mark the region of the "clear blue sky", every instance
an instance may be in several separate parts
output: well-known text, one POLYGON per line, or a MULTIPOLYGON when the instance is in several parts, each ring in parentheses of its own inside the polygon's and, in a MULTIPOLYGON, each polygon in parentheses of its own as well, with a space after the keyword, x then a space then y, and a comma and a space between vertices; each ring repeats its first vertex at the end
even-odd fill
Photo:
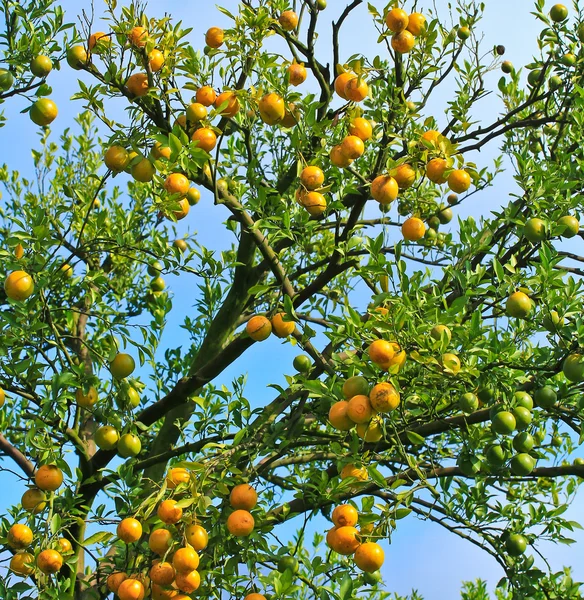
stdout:
MULTIPOLYGON (((426 600, 440 600, 457 597, 461 581, 480 577, 488 580, 492 588, 503 574, 490 557, 473 546, 460 540, 436 525, 419 521, 411 517, 401 522, 392 539, 392 544, 384 543, 387 558, 382 572, 389 589, 404 594, 418 588, 426 600)), ((485 33, 484 46, 485 52, 496 44, 504 44, 507 49, 506 57, 519 67, 529 62, 536 49, 535 39, 540 27, 529 13, 533 8, 531 0, 489 0, 481 27, 485 33)), ((237 365, 227 370, 217 382, 227 384, 244 369, 249 373, 247 396, 259 404, 267 403, 272 397, 272 391, 266 388, 267 383, 283 383, 283 372, 292 372, 291 361, 297 352, 289 345, 271 340, 264 344, 256 344, 237 365)), ((204 31, 212 25, 229 26, 228 18, 217 11, 212 3, 201 1, 149 0, 149 16, 161 16, 166 12, 194 29, 190 39, 195 46, 202 47, 204 31)), ((32 176, 31 147, 35 145, 38 131, 25 115, 18 114, 22 106, 12 102, 5 105, 9 123, 0 131, 0 144, 5 148, 10 139, 10 166, 21 171, 24 176, 32 176)), ((180 225, 180 230, 198 231, 201 242, 219 250, 225 243, 225 237, 217 234, 224 215, 203 195, 203 200, 180 225)), ((370 56, 379 52, 365 4, 355 14, 341 41, 341 61, 357 52, 370 56)), ((49 79, 54 91, 53 96, 60 108, 60 114, 52 129, 55 141, 63 129, 72 125, 72 117, 82 106, 68 100, 75 90, 75 74, 64 64, 61 71, 52 73, 49 79)), ((460 216, 486 214, 506 200, 507 194, 515 190, 511 174, 504 174, 494 187, 460 209, 460 216)), ((543 545, 539 548, 548 558, 554 569, 559 570, 564 565, 573 565, 576 578, 584 579, 584 566, 574 558, 582 555, 584 536, 579 531, 573 536, 580 541, 576 547, 543 545)), ((174 311, 177 316, 191 310, 191 299, 181 278, 168 277, 167 282, 174 293, 174 311)), ((11 478, 4 473, 0 473, 1 498, 0 513, 9 505, 18 501, 22 492, 22 484, 14 486, 11 478)), ((480 103, 477 116, 488 123, 499 112, 500 106, 495 93, 480 103)), ((438 92, 435 103, 427 109, 427 114, 436 116, 440 125, 445 125, 444 106, 449 97, 449 87, 443 92, 438 92)), ((61 3, 69 20, 74 20, 81 10, 91 8, 88 0, 66 0, 61 3)), ((347 5, 347 0, 330 0, 322 22, 327 24, 347 5)), ((178 320, 174 320, 165 333, 165 343, 175 345, 177 336, 182 335, 178 320)), ((495 154, 488 150, 470 158, 482 167, 491 163, 495 154)), ((566 517, 577 520, 584 507, 583 494, 566 517)), ((234 12, 238 4, 237 0, 223 0, 222 5, 234 12)), ((446 0, 435 0, 442 15, 446 16, 446 0)), ((327 52, 328 34, 323 34, 320 43, 322 52, 327 52)), ((499 73, 494 73, 490 81, 490 89, 495 89, 499 73)), ((417 3, 421 12, 432 3, 426 0, 417 3)), ((325 529, 326 523, 316 523, 314 528, 325 529)), ((385 3, 377 1, 375 5, 381 9, 385 3)), ((328 53, 324 61, 331 61, 328 53)))

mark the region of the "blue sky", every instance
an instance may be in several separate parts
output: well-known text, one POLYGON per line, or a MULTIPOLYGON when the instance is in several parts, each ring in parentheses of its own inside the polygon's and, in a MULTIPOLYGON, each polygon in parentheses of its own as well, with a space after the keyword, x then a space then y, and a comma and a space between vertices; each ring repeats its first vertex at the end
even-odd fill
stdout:
MULTIPOLYGON (((489 556, 455 537, 436 525, 409 518, 400 523, 390 545, 385 542, 386 558, 383 574, 389 589, 404 594, 416 588, 429 600, 440 600, 457 596, 461 581, 479 577, 488 580, 492 587, 502 575, 498 566, 489 556)), ((529 62, 536 48, 535 39, 541 27, 529 13, 533 9, 531 0, 489 0, 481 28, 485 32, 484 51, 502 43, 508 48, 505 56, 518 68, 529 62)), ((298 353, 289 344, 283 345, 273 339, 263 344, 256 344, 237 365, 228 369, 217 382, 227 384, 244 369, 248 371, 247 397, 255 399, 254 404, 270 402, 273 393, 265 387, 269 383, 284 383, 283 374, 292 372, 291 360, 298 353)), ((202 47, 204 32, 212 25, 229 26, 228 19, 206 1, 150 0, 150 16, 162 16, 165 11, 194 30, 190 38, 195 46, 202 47)), ((31 148, 36 142, 37 129, 26 116, 17 113, 24 107, 14 101, 5 105, 9 123, 0 130, 0 143, 4 148, 10 139, 10 167, 20 170, 24 177, 32 174, 31 148)), ((180 225, 180 231, 198 231, 201 242, 217 249, 223 246, 226 238, 216 234, 224 216, 203 194, 203 199, 180 225)), ((356 53, 371 55, 380 52, 376 44, 376 35, 371 34, 370 20, 365 5, 357 11, 341 38, 341 61, 356 53)), ((67 100, 75 91, 76 74, 64 64, 60 72, 53 72, 48 80, 54 91, 52 96, 60 107, 60 114, 52 129, 55 141, 63 129, 72 125, 72 118, 81 105, 67 100)), ((495 186, 459 209, 460 216, 480 216, 499 206, 515 188, 510 173, 504 173, 495 186)), ((572 564, 576 578, 584 579, 584 565, 574 557, 582 554, 583 535, 577 531, 578 547, 548 545, 539 547, 556 569, 572 564)), ((168 277, 167 282, 175 295, 173 302, 176 315, 185 314, 192 307, 183 279, 168 277)), ((23 490, 22 484, 14 485, 9 475, 0 472, 0 485, 3 491, 0 501, 0 514, 9 505, 18 501, 23 490)), ((496 115, 501 107, 494 94, 481 101, 476 115, 487 123, 496 115)), ((435 115, 440 126, 445 125, 444 107, 449 95, 447 85, 444 92, 438 91, 434 103, 426 110, 426 115, 435 115)), ((74 20, 79 11, 90 6, 89 0, 66 0, 61 3, 69 20, 74 20)), ((330 0, 322 22, 328 25, 346 4, 346 0, 330 0)), ((163 342, 175 344, 176 335, 182 335, 177 319, 165 332, 163 342)), ((491 164, 494 155, 488 150, 469 158, 481 167, 491 164)), ((576 521, 584 506, 584 494, 568 513, 576 521)), ((224 0, 222 5, 234 12, 238 4, 237 0, 224 0)), ((446 15, 446 0, 435 0, 441 15, 446 15)), ((324 32, 319 43, 323 52, 327 52, 328 35, 324 32)), ((490 77, 490 89, 496 89, 498 71, 490 77)), ((418 2, 418 9, 423 11, 431 2, 418 2)), ((315 524, 315 528, 325 529, 324 524, 315 524)), ((381 10, 382 2, 374 2, 381 10)), ((409 1, 404 8, 412 8, 409 1)), ((328 53, 324 61, 331 61, 328 53)))

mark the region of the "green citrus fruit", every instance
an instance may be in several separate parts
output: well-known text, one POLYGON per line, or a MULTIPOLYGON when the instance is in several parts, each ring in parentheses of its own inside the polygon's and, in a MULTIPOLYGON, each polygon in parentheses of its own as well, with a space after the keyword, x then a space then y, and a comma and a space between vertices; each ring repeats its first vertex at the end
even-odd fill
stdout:
POLYGON ((365 583, 371 586, 375 585, 378 583, 382 580, 381 572, 379 570, 371 573, 365 572, 362 574, 363 580, 365 583))
POLYGON ((546 233, 545 222, 541 219, 533 217, 527 220, 524 226, 523 234, 526 238, 533 243, 537 243, 544 240, 546 237, 546 233))
POLYGON ((288 569, 292 571, 295 575, 299 570, 299 561, 295 558, 291 556, 283 556, 279 558, 277 564, 277 568, 280 573, 284 573, 288 569))
POLYGON ((104 425, 97 429, 94 437, 96 445, 102 450, 108 451, 114 449, 117 445, 120 437, 118 431, 113 427, 108 425, 104 425))
POLYGON ((549 14, 552 21, 559 23, 567 19, 568 15, 568 10, 566 6, 562 4, 555 4, 551 9, 549 14))
POLYGON ((501 66, 501 69, 503 73, 508 74, 512 72, 513 70, 513 64, 509 61, 504 61, 501 66))
POLYGON ((495 389, 488 385, 484 385, 478 388, 477 395, 480 401, 484 403, 488 403, 494 399, 495 395, 495 389))
POLYGON ((528 77, 528 81, 529 85, 534 86, 538 83, 540 79, 542 74, 542 70, 540 69, 536 69, 531 71, 530 70, 528 77))
POLYGON ((509 555, 516 557, 522 555, 525 551, 527 547, 527 540, 523 535, 519 534, 510 534, 507 538, 505 542, 505 548, 509 555))
POLYGON ((561 57, 560 61, 563 65, 567 66, 571 66, 575 65, 577 61, 577 56, 572 53, 566 53, 561 57))
POLYGON ((83 46, 79 45, 71 47, 67 50, 67 55, 66 59, 70 67, 76 70, 80 70, 87 64, 88 58, 87 52, 83 46))
POLYGON ((296 370, 301 373, 305 373, 309 372, 312 366, 312 361, 308 356, 304 355, 297 355, 293 361, 293 365, 296 370))
POLYGON ((512 473, 518 476, 524 476, 528 475, 532 472, 535 467, 536 461, 532 456, 526 453, 521 453, 514 456, 511 460, 510 465, 512 473))
POLYGON ((470 456, 466 454, 461 454, 457 460, 457 464, 463 474, 469 477, 473 477, 480 472, 480 462, 474 456, 470 456))
POLYGON ((148 265, 147 270, 148 274, 152 276, 153 277, 158 277, 163 269, 163 265, 158 261, 154 261, 148 265))
POLYGON ((563 82, 562 78, 558 75, 554 75, 552 76, 551 76, 548 82, 549 88, 551 90, 556 90, 560 88, 563 84, 563 82))
POLYGON ((558 226, 560 226, 562 231, 561 234, 562 237, 569 238, 575 237, 579 232, 579 220, 575 217, 571 215, 566 215, 561 217, 558 221, 558 226))
POLYGON ((128 458, 136 456, 140 453, 141 449, 141 443, 139 437, 133 434, 127 433, 120 437, 117 446, 117 451, 119 455, 123 458, 128 458))
POLYGON ((564 318, 559 316, 556 310, 552 310, 549 314, 543 317, 542 322, 543 327, 550 333, 556 333, 560 327, 564 326, 564 318))
POLYGON ((165 288, 165 282, 163 278, 159 276, 159 277, 154 278, 150 283, 150 288, 155 292, 160 292, 164 290, 165 288))
POLYGON ((457 37, 462 41, 466 40, 470 37, 471 33, 470 29, 468 27, 464 26, 463 27, 459 27, 457 31, 457 37))
POLYGON ((452 335, 450 330, 447 326, 439 324, 434 326, 430 332, 431 337, 435 340, 440 342, 444 333, 449 344, 451 340, 452 335))
POLYGON ((370 388, 369 384, 366 379, 362 376, 352 376, 347 379, 343 384, 343 394, 345 398, 349 399, 357 395, 369 395, 370 388))
POLYGON ((559 435, 554 435, 551 440, 551 445, 556 448, 560 448, 562 446, 563 442, 563 438, 559 435))
POLYGON ((513 447, 517 452, 522 453, 528 452, 532 450, 535 444, 535 441, 532 435, 524 431, 516 435, 513 440, 513 447))
POLYGON ((462 411, 468 414, 472 413, 478 409, 479 402, 477 396, 472 393, 464 393, 459 400, 459 406, 462 411))
POLYGON ((516 428, 516 420, 513 414, 508 411, 504 410, 497 413, 493 418, 491 422, 491 428, 493 432, 503 435, 508 435, 512 433, 516 428))
POLYGON ((576 466, 584 466, 584 458, 582 457, 578 457, 574 459, 573 464, 576 466))
POLYGON ((39 98, 31 107, 29 113, 30 119, 37 125, 42 126, 46 126, 54 121, 58 114, 58 108, 54 101, 53 101, 48 98, 39 98))
POLYGON ((523 407, 529 410, 533 409, 533 400, 531 396, 527 392, 523 391, 515 392, 514 397, 515 405, 518 407, 523 407))
POLYGON ((110 370, 114 379, 122 379, 132 374, 135 368, 135 361, 131 355, 124 353, 118 353, 110 364, 110 370))
POLYGON ((524 293, 520 291, 516 291, 509 296, 506 303, 506 312, 508 316, 518 318, 525 319, 532 310, 533 304, 532 300, 524 293))
POLYGON ((453 217, 453 213, 451 208, 446 207, 441 209, 437 216, 441 224, 445 224, 449 223, 452 219, 453 217))
POLYGON ((486 454, 486 458, 489 464, 498 467, 502 466, 506 462, 507 458, 505 450, 500 444, 496 444, 490 446, 487 450, 486 454))
POLYGON ((567 379, 572 382, 580 382, 584 381, 584 356, 578 353, 574 353, 567 356, 563 362, 562 371, 567 379))
POLYGON ((53 66, 51 59, 47 56, 43 55, 39 55, 32 59, 30 65, 30 69, 33 74, 37 77, 42 78, 46 77, 51 71, 53 66))
POLYGON ((538 407, 545 408, 551 408, 556 404, 557 400, 557 395, 554 389, 550 386, 545 386, 535 391, 534 398, 535 403, 538 407))
POLYGON ((14 78, 13 74, 9 71, 4 69, 0 69, 0 90, 4 91, 8 91, 13 86, 14 82, 14 78))
POLYGON ((531 423, 532 419, 532 414, 530 410, 522 406, 517 406, 512 409, 513 416, 515 417, 517 425, 517 429, 521 431, 528 428, 531 423))

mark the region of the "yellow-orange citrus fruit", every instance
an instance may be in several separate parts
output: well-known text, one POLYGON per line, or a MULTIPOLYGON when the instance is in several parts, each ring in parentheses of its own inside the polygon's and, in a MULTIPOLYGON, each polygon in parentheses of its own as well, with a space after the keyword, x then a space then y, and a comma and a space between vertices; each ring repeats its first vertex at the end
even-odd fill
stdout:
POLYGON ((405 30, 392 36, 391 43, 392 48, 398 53, 405 54, 411 51, 415 44, 415 39, 413 35, 409 31, 405 30))
POLYGON ((396 180, 399 189, 406 189, 410 187, 414 184, 416 177, 416 172, 411 165, 406 163, 398 166, 389 173, 396 180))
POLYGON ((380 545, 374 542, 365 542, 359 546, 355 552, 354 559, 358 568, 365 572, 371 573, 380 569, 384 561, 384 552, 380 545))
POLYGON ((315 166, 307 166, 302 170, 300 177, 301 181, 305 188, 312 191, 322 187, 324 180, 324 173, 319 167, 315 166))
POLYGON ((218 110, 220 115, 224 117, 232 118, 240 111, 240 103, 235 93, 231 91, 226 91, 218 95, 214 103, 215 108, 218 110), (220 108, 223 104, 227 105, 222 108, 220 108))
POLYGON ((177 589, 173 588, 166 588, 153 583, 151 587, 152 600, 181 600, 179 596, 182 595, 177 589))
POLYGON ((224 32, 221 28, 217 27, 212 27, 207 30, 205 37, 205 41, 208 46, 215 49, 219 48, 223 44, 224 40, 224 32))
POLYGON ((368 475, 367 471, 364 467, 360 468, 357 467, 353 464, 347 464, 341 469, 340 475, 341 481, 349 477, 353 477, 359 481, 365 481, 368 479, 368 475))
POLYGON ((46 506, 46 496, 44 492, 37 488, 31 488, 24 492, 21 499, 21 504, 24 510, 33 514, 36 514, 43 511, 46 506))
POLYGON ((356 508, 349 504, 344 504, 336 507, 332 513, 331 518, 335 526, 338 527, 348 526, 353 527, 358 523, 358 512, 356 508))
POLYGON ((91 34, 88 41, 88 47, 90 51, 96 49, 99 53, 100 47, 105 48, 111 44, 111 38, 104 32, 96 32, 91 34))
POLYGON ((16 259, 19 260, 24 256, 24 248, 22 244, 18 243, 15 247, 14 254, 16 259))
POLYGON ((448 163, 446 159, 440 158, 433 158, 427 163, 426 168, 426 175, 429 180, 434 183, 439 184, 444 184, 447 180, 445 173, 448 167, 448 163))
POLYGON ((8 532, 7 537, 8 543, 10 547, 17 550, 25 548, 31 544, 33 539, 33 531, 26 525, 17 523, 17 524, 12 525, 8 532))
POLYGON ((181 198, 178 202, 179 208, 172 211, 174 216, 176 220, 180 220, 186 217, 190 210, 190 205, 187 198, 181 198))
POLYGON ((173 541, 172 535, 170 531, 163 528, 155 530, 150 534, 149 539, 149 547, 151 551, 155 553, 160 555, 164 555, 172 545, 173 541))
POLYGON ((397 198, 399 189, 396 180, 389 175, 381 175, 374 179, 371 185, 371 194, 373 198, 383 205, 387 205, 394 201, 397 198))
POLYGON ((12 556, 9 566, 10 570, 17 574, 25 576, 33 573, 34 569, 34 556, 27 552, 20 552, 12 556))
POLYGON ((407 29, 413 35, 417 37, 425 30, 426 26, 426 19, 424 15, 416 12, 409 15, 407 29))
POLYGON ((454 169, 448 177, 448 185, 451 190, 456 193, 462 193, 466 191, 470 188, 471 178, 469 174, 466 170, 462 169, 454 169))
POLYGON ((132 95, 139 97, 146 95, 149 89, 148 79, 148 75, 145 73, 136 73, 131 75, 126 82, 126 86, 132 95))
POLYGON ((118 588, 117 594, 120 600, 143 600, 145 595, 145 590, 142 582, 133 578, 128 578, 121 582, 118 588))
POLYGON ((165 62, 164 55, 161 51, 157 49, 153 49, 148 55, 148 59, 151 72, 157 72, 161 70, 165 62))
POLYGON ((159 504, 157 511, 158 517, 166 524, 173 524, 178 522, 182 517, 182 508, 178 507, 176 501, 171 499, 166 499, 159 504))
POLYGON ((348 431, 354 426, 354 422, 349 417, 347 413, 349 404, 349 402, 342 400, 334 403, 329 410, 329 420, 333 428, 343 431, 348 431))
POLYGON ((214 89, 210 86, 203 86, 197 90, 196 95, 196 102, 201 104, 206 107, 213 105, 216 99, 217 95, 214 89))
POLYGON ((294 62, 288 68, 289 80, 291 85, 296 86, 300 85, 306 80, 307 76, 307 71, 303 64, 298 63, 294 62))
POLYGON ((186 573, 178 573, 175 579, 175 584, 178 589, 188 594, 192 594, 194 592, 199 588, 201 581, 200 576, 197 570, 193 570, 186 573))
POLYGON ((431 143, 436 144, 442 139, 442 135, 439 131, 435 130, 426 130, 421 136, 421 140, 427 142, 431 143))
POLYGON ((356 528, 351 526, 344 526, 337 528, 332 537, 332 549, 339 554, 344 555, 350 555, 354 553, 359 546, 359 542, 357 538, 358 532, 356 528))
POLYGON ((88 60, 88 55, 86 50, 84 46, 80 45, 70 47, 67 51, 67 55, 66 59, 69 66, 75 70, 80 70, 87 64, 88 60))
POLYGON ((19 271, 14 271, 9 274, 4 283, 4 289, 6 294, 9 299, 19 301, 27 299, 34 292, 34 284, 30 275, 24 271, 18 270, 19 271))
POLYGON ((93 386, 91 386, 86 395, 82 388, 77 389, 75 396, 77 404, 82 407, 86 408, 90 408, 97 402, 98 398, 98 394, 97 389, 93 386))
POLYGON ((122 379, 132 374, 135 368, 135 362, 132 356, 126 353, 117 353, 113 360, 110 363, 110 372, 115 379, 122 379))
POLYGON ((277 313, 272 317, 271 321, 272 329, 275 335, 280 338, 285 338, 292 334, 295 330, 295 321, 285 321, 284 319, 286 315, 285 313, 277 313))
POLYGON ((127 544, 133 543, 139 540, 142 535, 142 526, 140 522, 133 518, 125 518, 117 525, 117 536, 127 544))
POLYGON ((284 118, 280 121, 279 125, 285 128, 291 128, 295 126, 300 122, 301 114, 299 110, 294 103, 289 103, 285 111, 284 118))
POLYGON ((341 149, 341 145, 336 145, 331 149, 330 153, 330 157, 332 164, 340 168, 344 168, 350 165, 353 161, 344 154, 341 149))
POLYGON ((272 92, 263 96, 258 103, 258 107, 261 119, 268 125, 274 125, 281 121, 284 117, 286 108, 283 98, 276 93, 272 92))
POLYGON ((357 117, 352 119, 348 127, 349 134, 359 137, 361 140, 366 141, 372 138, 373 133, 373 129, 370 121, 362 117, 357 117))
POLYGON ((359 77, 355 76, 348 80, 344 90, 346 98, 354 102, 362 102, 369 94, 369 87, 365 80, 359 77))
POLYGON ((246 510, 239 509, 230 514, 227 520, 227 529, 233 536, 240 537, 248 536, 253 531, 255 524, 253 516, 246 510))
POLYGON ((395 354, 395 350, 391 343, 385 340, 380 340, 378 339, 371 343, 368 349, 368 353, 371 360, 377 365, 385 368, 385 365, 392 359, 395 354))
POLYGON ((171 173, 166 177, 164 184, 164 188, 168 194, 172 195, 177 194, 183 197, 186 196, 190 186, 190 183, 186 176, 180 173, 171 173))
POLYGON ((360 424, 369 422, 372 419, 374 412, 369 399, 368 396, 362 395, 356 395, 349 400, 347 408, 347 416, 355 423, 360 424))
POLYGON ((417 217, 409 217, 402 225, 402 234, 405 240, 412 241, 417 241, 423 238, 425 234, 425 226, 423 221, 417 217))
POLYGON ((149 574, 151 581, 159 585, 166 586, 170 585, 174 581, 176 573, 172 564, 168 562, 157 562, 150 568, 149 574))
POLYGON ((384 413, 392 411, 396 409, 400 402, 400 395, 391 383, 385 382, 381 382, 374 386, 370 393, 369 398, 372 406, 377 412, 384 413))
POLYGON ((365 441, 373 443, 377 442, 381 440, 383 436, 383 430, 380 418, 375 416, 370 422, 357 424, 356 431, 358 436, 365 441))
POLYGON ((324 196, 320 193, 315 191, 311 191, 301 197, 301 203, 304 208, 313 216, 317 216, 325 212, 327 204, 324 196))
POLYGON ((340 147, 341 151, 348 159, 353 160, 363 155, 365 148, 363 140, 357 136, 349 135, 342 140, 340 147))
POLYGON ((444 353, 442 356, 442 364, 456 375, 461 369, 461 364, 460 360, 456 354, 450 353, 444 353))
POLYGON ((191 524, 186 527, 185 532, 185 538, 188 544, 193 547, 197 551, 201 551, 205 549, 208 543, 208 533, 201 525, 197 524, 191 524))
POLYGON ((205 151, 210 153, 215 147, 217 142, 217 138, 215 133, 212 128, 204 127, 195 131, 192 136, 192 141, 197 142, 197 147, 202 149, 205 151))
POLYGON ((346 93, 346 86, 348 82, 356 76, 354 73, 349 72, 345 72, 338 75, 335 80, 334 83, 335 92, 344 100, 348 100, 346 93))
POLYGON ((117 145, 113 145, 104 153, 104 161, 106 166, 113 171, 120 172, 126 169, 130 161, 130 156, 127 150, 121 146, 117 145))
POLYGON ((35 484, 40 490, 47 491, 54 491, 58 489, 63 482, 63 472, 55 465, 42 465, 35 473, 35 484))
POLYGON ((129 41, 133 46, 141 48, 145 46, 147 42, 148 32, 144 27, 137 26, 132 28, 128 34, 129 41))
POLYGON ((178 467, 174 467, 169 469, 166 478, 167 487, 170 489, 175 489, 179 484, 184 483, 190 483, 190 473, 187 469, 178 467))
POLYGON ((394 33, 399 33, 403 31, 407 28, 409 22, 409 18, 407 13, 403 9, 397 8, 391 8, 385 16, 385 21, 388 29, 394 33))
POLYGON ((68 539, 64 538, 59 538, 58 543, 61 554, 67 554, 71 552, 73 550, 71 542, 68 539))
POLYGON ((197 102, 189 104, 186 110, 186 114, 187 120, 191 123, 197 123, 207 117, 207 110, 205 106, 197 102))
POLYGON ((58 572, 62 568, 63 562, 63 557, 58 551, 51 549, 45 549, 38 554, 36 561, 37 566, 44 574, 50 574, 58 572))
POLYGON ((120 585, 124 580, 128 579, 128 574, 121 572, 116 572, 111 574, 107 577, 106 584, 109 590, 114 593, 117 593, 120 585))
POLYGON ((250 338, 256 341, 264 341, 269 337, 272 331, 272 326, 270 320, 261 315, 255 315, 246 323, 246 331, 250 338))
POLYGON ((249 511, 255 507, 257 503, 257 494, 254 488, 248 484, 239 484, 232 489, 230 495, 230 504, 233 509, 243 509, 249 511))
POLYGON ((191 547, 188 546, 177 549, 173 556, 173 566, 178 573, 186 573, 195 569, 199 566, 200 559, 198 553, 191 547))
POLYGON ((245 596, 244 600, 267 600, 265 596, 261 594, 257 593, 252 593, 245 596))
POLYGON ((279 20, 280 26, 286 31, 290 31, 294 30, 297 26, 299 21, 298 16, 294 11, 289 10, 281 13, 279 20))

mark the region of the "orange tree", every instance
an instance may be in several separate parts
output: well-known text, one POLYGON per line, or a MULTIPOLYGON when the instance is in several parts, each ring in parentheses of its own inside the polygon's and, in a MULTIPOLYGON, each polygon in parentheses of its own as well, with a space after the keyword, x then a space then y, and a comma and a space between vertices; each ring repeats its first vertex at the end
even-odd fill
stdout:
MULTIPOLYGON (((45 133, 30 180, 3 166, 1 343, 0 450, 20 468, 21 503, 5 509, 1 531, 6 568, 0 572, 1 597, 153 599, 202 597, 339 599, 388 596, 378 578, 387 541, 402 518, 429 519, 487 552, 503 568, 502 595, 514 598, 582 598, 579 583, 534 561, 541 539, 567 543, 576 523, 563 517, 584 474, 583 460, 570 456, 582 440, 584 334, 580 256, 565 249, 564 239, 579 236, 581 178, 583 14, 536 2, 540 53, 528 67, 527 86, 499 47, 484 49, 479 42, 481 5, 462 1, 451 16, 414 5, 369 6, 369 17, 379 32, 379 56, 345 56, 340 33, 366 5, 360 0, 342 4, 330 29, 324 0, 246 0, 232 10, 220 9, 232 27, 210 29, 194 49, 180 23, 148 18, 144 5, 109 2, 104 21, 87 19, 65 44, 63 19, 50 2, 3 3, 7 24, 3 97, 32 92, 29 117, 44 128, 55 118, 43 55, 85 74, 76 97, 86 109, 56 145, 45 133), (244 371, 256 344, 294 343, 303 352, 284 370, 286 385, 272 385, 252 404, 246 399, 244 371), (443 233, 461 204, 479 200, 495 182, 504 159, 512 165, 519 190, 486 219, 462 218, 443 233), (175 240, 176 222, 194 217, 201 194, 216 214, 221 252, 204 247, 195 234, 175 240), (500 69, 501 116, 491 123, 476 122, 475 104, 488 94, 489 72, 500 69), (188 316, 175 314, 164 274, 178 274, 193 302, 188 316), (429 112, 436 89, 451 86, 445 119, 438 121, 429 112), (490 145, 502 154, 492 166, 471 163, 470 154, 490 145), (177 345, 160 342, 167 323, 186 332, 177 345), (231 387, 216 382, 224 371, 243 363, 231 387), (306 525, 316 517, 320 534, 305 544, 306 525), (278 532, 287 521, 298 530, 289 541, 278 532)), ((485 597, 483 584, 467 586, 466 596, 485 597)))

